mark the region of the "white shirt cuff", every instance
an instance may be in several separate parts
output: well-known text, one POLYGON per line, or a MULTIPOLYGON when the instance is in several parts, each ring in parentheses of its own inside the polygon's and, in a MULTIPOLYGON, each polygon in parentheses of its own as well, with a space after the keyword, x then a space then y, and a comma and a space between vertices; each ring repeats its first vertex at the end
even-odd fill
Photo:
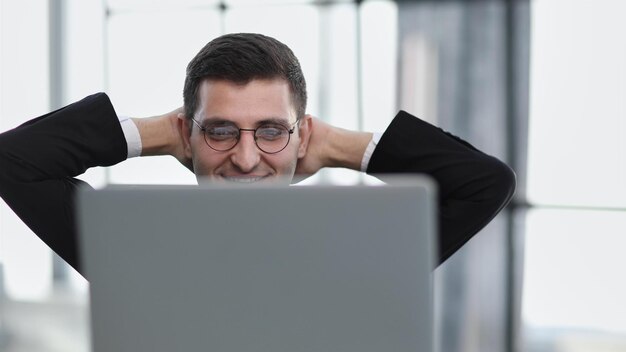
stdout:
POLYGON ((372 155, 376 147, 382 136, 382 133, 374 133, 371 140, 365 150, 361 163, 361 171, 365 173, 367 169, 372 155))
POLYGON ((142 147, 141 138, 137 127, 133 121, 130 117, 123 116, 119 118, 121 127, 125 138, 127 143, 127 158, 137 157, 141 155, 142 147))

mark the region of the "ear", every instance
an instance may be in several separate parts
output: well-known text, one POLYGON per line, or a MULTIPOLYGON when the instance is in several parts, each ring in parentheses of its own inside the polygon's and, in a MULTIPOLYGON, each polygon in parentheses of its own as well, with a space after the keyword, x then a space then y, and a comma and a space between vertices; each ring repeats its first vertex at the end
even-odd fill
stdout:
POLYGON ((177 126, 179 133, 181 137, 184 156, 189 159, 193 158, 192 157, 192 153, 190 140, 192 129, 191 123, 192 124, 191 120, 186 118, 181 112, 177 116, 177 126))
POLYGON ((298 129, 300 138, 300 143, 298 149, 298 158, 303 158, 306 154, 312 132, 312 115, 305 115, 301 120, 298 125, 298 129))

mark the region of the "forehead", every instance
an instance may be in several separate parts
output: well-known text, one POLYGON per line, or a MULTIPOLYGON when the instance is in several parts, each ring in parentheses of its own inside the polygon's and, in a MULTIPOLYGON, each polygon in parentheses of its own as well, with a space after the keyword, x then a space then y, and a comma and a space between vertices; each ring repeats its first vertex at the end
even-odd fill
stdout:
POLYGON ((289 122, 295 122, 296 117, 295 108, 293 104, 288 83, 283 79, 256 79, 244 84, 239 84, 231 81, 221 80, 204 80, 200 86, 199 95, 198 119, 218 118, 232 121, 239 124, 252 124, 258 121, 268 119, 284 119, 289 122))

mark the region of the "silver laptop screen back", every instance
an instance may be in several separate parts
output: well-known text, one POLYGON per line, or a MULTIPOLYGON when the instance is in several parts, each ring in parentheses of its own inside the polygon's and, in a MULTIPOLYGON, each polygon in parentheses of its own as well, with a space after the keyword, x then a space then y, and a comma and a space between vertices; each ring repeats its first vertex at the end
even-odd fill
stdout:
POLYGON ((421 181, 412 186, 342 187, 327 186, 242 188, 170 187, 124 187, 81 192, 79 201, 83 264, 90 282, 93 346, 95 351, 199 351, 239 352, 256 351, 288 352, 309 351, 428 351, 432 345, 432 317, 431 278, 434 256, 434 195, 429 182, 421 181))

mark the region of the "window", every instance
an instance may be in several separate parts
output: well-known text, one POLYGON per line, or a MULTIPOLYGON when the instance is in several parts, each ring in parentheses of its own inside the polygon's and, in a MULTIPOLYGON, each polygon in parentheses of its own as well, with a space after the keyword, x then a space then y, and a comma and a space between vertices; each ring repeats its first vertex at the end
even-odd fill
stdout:
MULTIPOLYGON (((300 0, 274 1, 223 1, 225 8, 216 0, 116 0, 98 1, 64 0, 51 8, 48 1, 38 0, 22 5, 18 2, 0 2, 0 75, 0 131, 9 129, 31 118, 99 91, 108 92, 119 114, 135 117, 151 116, 176 108, 182 104, 182 90, 187 62, 210 40, 223 33, 242 31, 260 32, 274 36, 289 45, 300 59, 309 87, 309 111, 330 123, 344 127, 381 131, 395 114, 395 39, 397 10, 394 1, 366 1, 357 6, 353 1, 315 2, 300 0), (55 23, 58 27, 57 45, 49 45, 55 23), (54 59, 58 61, 53 73, 49 68, 54 59), (26 65, 29 70, 15 70, 26 65)), ((37 321, 37 329, 11 330, 17 337, 23 332, 31 350, 86 350, 88 346, 85 281, 67 267, 53 265, 53 253, 0 201, 0 287, 10 294, 0 305, 30 300, 43 305, 28 312, 16 310, 20 322, 37 321), (62 296, 63 312, 80 322, 81 328, 63 325, 63 318, 50 324, 41 323, 37 311, 45 311, 56 304, 53 276, 62 277, 68 270, 74 288, 79 287, 72 297, 72 308, 67 308, 68 301, 62 296)), ((110 168, 91 169, 79 177, 97 187, 112 183, 195 183, 195 177, 171 157, 133 159, 110 168)), ((333 170, 311 181, 330 179, 352 184, 361 177, 356 173, 333 170)), ((2 341, 4 322, 0 316, 0 345, 2 341)), ((14 328, 17 321, 9 316, 7 326, 14 328)))
POLYGON ((545 351, 622 350, 626 348, 626 325, 624 321, 623 299, 626 289, 622 279, 626 258, 622 253, 626 242, 626 188, 623 183, 626 178, 626 118, 626 48, 620 39, 626 27, 620 16, 626 11, 626 4, 619 0, 577 1, 533 1, 532 9, 530 117, 528 161, 528 198, 532 207, 526 218, 523 305, 523 343, 526 351, 545 351))

